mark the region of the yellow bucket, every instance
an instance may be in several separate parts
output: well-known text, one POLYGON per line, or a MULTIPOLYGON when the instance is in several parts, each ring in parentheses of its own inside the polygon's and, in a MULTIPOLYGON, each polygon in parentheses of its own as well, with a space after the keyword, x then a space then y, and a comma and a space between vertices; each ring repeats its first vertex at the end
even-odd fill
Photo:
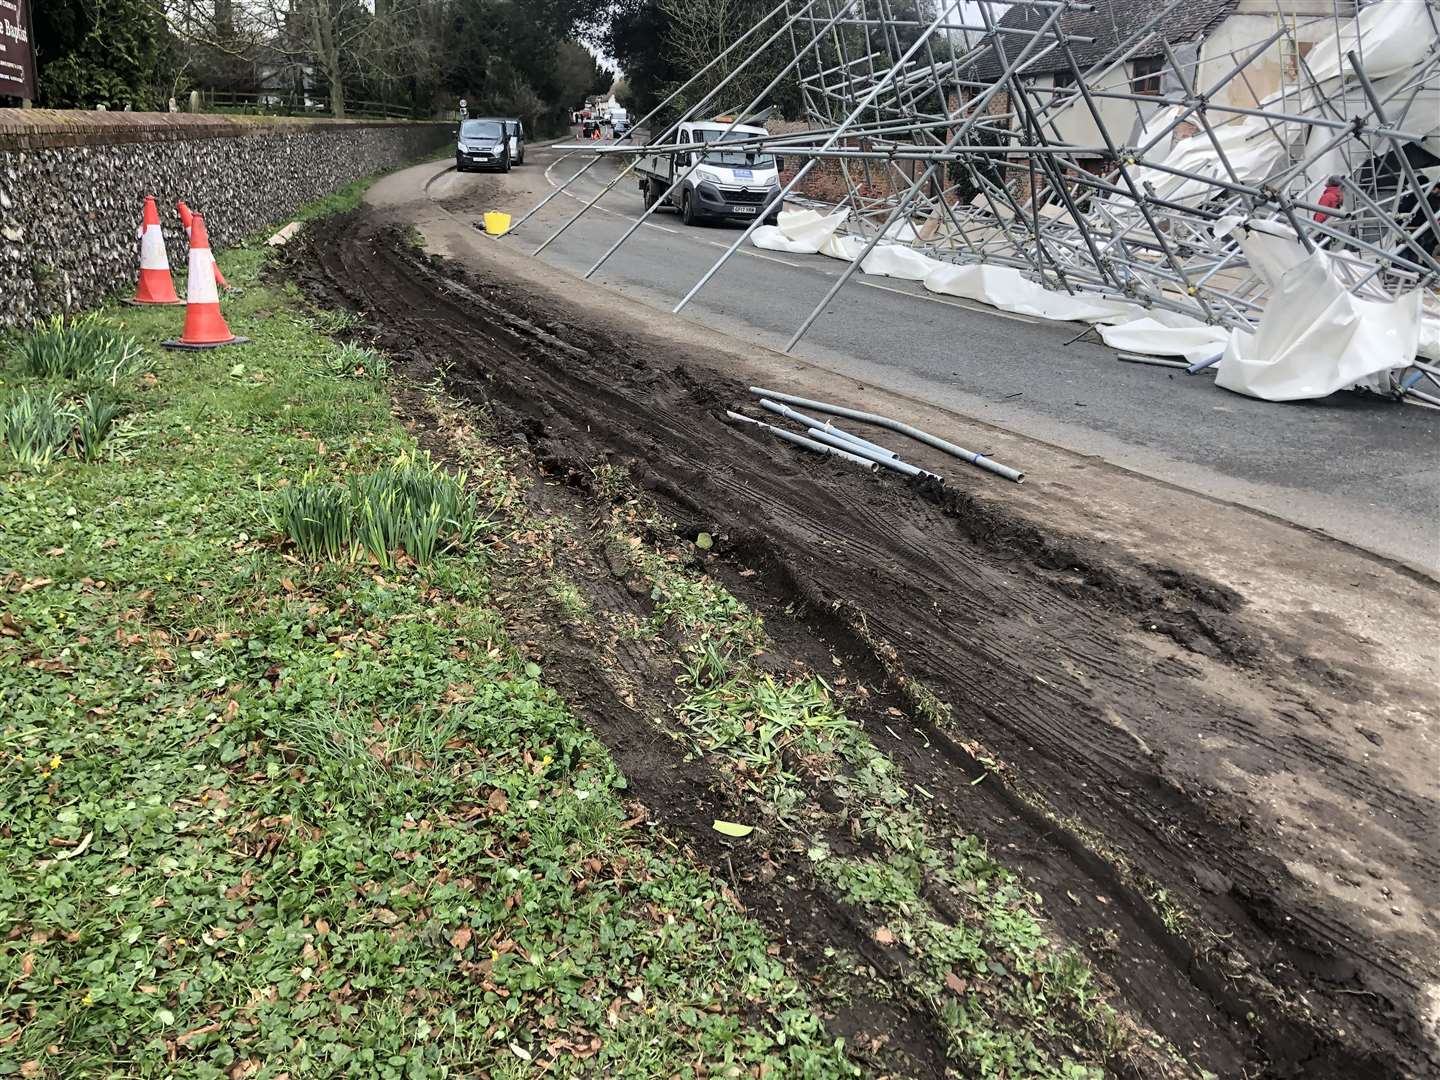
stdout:
POLYGON ((485 230, 488 235, 495 236, 500 236, 506 233, 510 228, 511 218, 509 214, 498 212, 486 212, 483 216, 485 230))

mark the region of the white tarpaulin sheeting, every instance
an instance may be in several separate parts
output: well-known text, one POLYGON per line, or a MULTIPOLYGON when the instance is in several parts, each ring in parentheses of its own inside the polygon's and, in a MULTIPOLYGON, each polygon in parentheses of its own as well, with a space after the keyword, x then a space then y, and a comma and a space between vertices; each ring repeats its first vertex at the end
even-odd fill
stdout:
POLYGON ((1308 254, 1293 234, 1266 221, 1239 227, 1236 236, 1252 264, 1272 290, 1254 335, 1233 331, 1217 371, 1217 386, 1267 401, 1318 398, 1359 385, 1378 390, 1387 389, 1385 373, 1410 365, 1416 353, 1420 328, 1421 292, 1414 290, 1391 303, 1363 300, 1348 292, 1332 270, 1329 257, 1322 249, 1308 254))
POLYGON ((1113 325, 1097 327, 1098 331, 1107 345, 1120 351, 1150 355, 1183 357, 1187 362, 1192 364, 1213 358, 1225 349, 1230 335, 1225 329, 1191 320, 1186 326, 1167 325, 1153 313, 1144 317, 1113 325))
POLYGON ((784 210, 778 216, 777 226, 761 225, 751 235, 751 243, 762 249, 801 254, 822 254, 848 259, 854 257, 854 253, 845 256, 842 241, 846 239, 835 235, 847 220, 850 212, 842 210, 826 215, 813 210, 784 210))
MULTIPOLYGON (((1217 370, 1217 385, 1250 396, 1272 400, 1322 397, 1359 384, 1384 390, 1387 372, 1410 365, 1421 339, 1421 293, 1415 290, 1392 303, 1362 300, 1350 294, 1336 276, 1324 250, 1308 255, 1290 230, 1269 222, 1242 223, 1233 217, 1218 224, 1216 231, 1236 236, 1251 266, 1273 290, 1255 333, 1228 331, 1181 314, 1143 308, 1132 303, 1047 289, 1015 268, 983 264, 956 265, 931 258, 909 246, 881 241, 861 263, 862 273, 923 282, 928 292, 968 299, 1011 312, 1052 320, 1094 322, 1107 345, 1122 351, 1183 357, 1192 364, 1224 353, 1217 370)), ((850 215, 803 210, 781 212, 778 226, 756 228, 751 241, 760 248, 854 260, 866 246, 862 237, 837 234, 850 215)), ((1440 349, 1440 323, 1426 326, 1426 345, 1440 349)))
POLYGON ((962 265, 939 263, 934 271, 923 280, 927 291, 971 299, 1008 311, 1062 321, 1097 321, 1138 315, 1144 310, 1133 304, 1108 300, 1082 293, 1074 295, 1050 290, 1024 277, 1019 269, 980 264, 962 265))
MULTIPOLYGON (((1273 133, 1273 125, 1263 117, 1245 117, 1244 121, 1212 125, 1215 138, 1224 153, 1223 160, 1207 133, 1199 132, 1177 142, 1162 162, 1166 166, 1215 180, 1229 181, 1231 168, 1240 182, 1264 181, 1284 158, 1286 147, 1273 133)), ((1193 199, 1209 200, 1215 196, 1215 187, 1211 183, 1173 174, 1159 169, 1140 167, 1134 173, 1137 185, 1152 187, 1157 197, 1178 202, 1193 199)), ((1117 201, 1128 201, 1128 196, 1111 196, 1117 201)))
POLYGON ((1316 42, 1306 55, 1306 67, 1317 82, 1351 75, 1346 55, 1351 51, 1357 52, 1367 77, 1374 79, 1411 70, 1424 59, 1435 38, 1435 24, 1424 0, 1383 0, 1360 10, 1358 17, 1344 23, 1338 33, 1316 42))
POLYGON ((920 281, 925 280, 930 273, 945 265, 912 248, 899 245, 881 243, 876 246, 861 264, 861 271, 870 275, 920 281))

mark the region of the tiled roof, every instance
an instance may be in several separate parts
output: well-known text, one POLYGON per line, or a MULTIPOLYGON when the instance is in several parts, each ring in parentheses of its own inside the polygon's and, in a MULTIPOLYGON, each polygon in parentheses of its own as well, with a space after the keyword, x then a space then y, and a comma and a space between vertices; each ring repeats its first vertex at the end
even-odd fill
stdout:
MULTIPOLYGON (((1062 16, 1059 24, 1065 34, 1094 38, 1093 43, 1071 43, 1077 64, 1083 69, 1109 54, 1120 41, 1127 40, 1161 14, 1153 35, 1133 57, 1142 58, 1163 55, 1161 36, 1172 45, 1201 38, 1232 13, 1240 0, 1093 0, 1092 11, 1071 11, 1062 16)), ((999 26, 1020 29, 1040 29, 1054 9, 1021 3, 1010 8, 999 21, 999 26)), ((1063 51, 1055 49, 1026 68, 1026 74, 1048 74, 1069 68, 1063 51)), ((970 69, 971 77, 984 81, 996 80, 1004 68, 992 50, 970 69)), ((1029 38, 1016 34, 1000 35, 1007 58, 1013 59, 1029 42, 1029 38)))

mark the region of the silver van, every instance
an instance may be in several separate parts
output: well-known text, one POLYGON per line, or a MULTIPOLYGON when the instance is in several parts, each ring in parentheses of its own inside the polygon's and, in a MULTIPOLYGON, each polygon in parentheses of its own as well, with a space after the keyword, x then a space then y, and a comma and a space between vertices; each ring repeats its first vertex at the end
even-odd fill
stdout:
POLYGON ((486 117, 480 119, 504 125, 508 138, 508 148, 510 160, 513 164, 523 165, 525 160, 525 133, 523 123, 519 118, 511 117, 486 117))

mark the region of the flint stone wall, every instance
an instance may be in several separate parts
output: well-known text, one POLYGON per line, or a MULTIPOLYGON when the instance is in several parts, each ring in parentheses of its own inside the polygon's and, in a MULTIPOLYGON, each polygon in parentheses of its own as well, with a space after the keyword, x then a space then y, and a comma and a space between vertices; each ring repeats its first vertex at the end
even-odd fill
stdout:
POLYGON ((51 313, 92 307, 112 295, 133 289, 138 269, 138 233, 145 195, 155 195, 172 269, 184 269, 189 250, 174 207, 178 198, 204 214, 213 248, 222 249, 283 221, 298 208, 367 175, 412 161, 437 150, 452 137, 453 124, 386 121, 0 109, 0 326, 22 326, 51 313))

